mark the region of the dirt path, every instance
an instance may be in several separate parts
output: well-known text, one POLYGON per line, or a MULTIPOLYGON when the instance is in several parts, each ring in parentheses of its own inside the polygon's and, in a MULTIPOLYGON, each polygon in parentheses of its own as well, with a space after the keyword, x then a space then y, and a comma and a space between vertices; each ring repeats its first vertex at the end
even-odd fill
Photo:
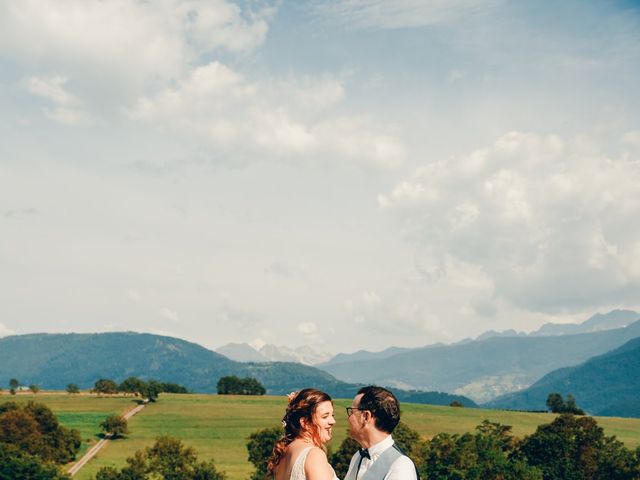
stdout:
MULTIPOLYGON (((87 451, 87 453, 68 470, 68 474, 73 477, 81 468, 85 465, 104 447, 105 447, 110 440, 112 436, 111 434, 107 434, 107 435, 87 451)), ((124 417, 127 420, 142 410, 146 405, 146 403, 142 403, 125 414, 124 417)))

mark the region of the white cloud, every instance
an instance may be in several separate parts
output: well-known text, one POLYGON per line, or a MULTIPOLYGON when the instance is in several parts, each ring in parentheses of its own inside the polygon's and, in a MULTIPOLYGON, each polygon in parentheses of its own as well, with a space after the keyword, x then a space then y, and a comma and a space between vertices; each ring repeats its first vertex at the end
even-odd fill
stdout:
POLYGON ((162 318, 169 320, 176 323, 180 321, 179 320, 178 312, 170 309, 166 307, 164 307, 160 309, 159 313, 162 318))
POLYGON ((304 322, 298 324, 297 329, 299 333, 305 336, 309 337, 313 337, 317 336, 318 332, 318 328, 316 324, 312 322, 304 322))
POLYGON ((314 8, 318 14, 329 17, 342 24, 363 28, 377 28, 388 29, 421 27, 430 25, 447 24, 460 18, 471 14, 480 13, 500 5, 504 0, 433 0, 429 1, 417 0, 327 0, 314 8))
POLYGON ((67 81, 65 76, 56 76, 43 78, 33 77, 28 78, 23 81, 24 88, 30 93, 50 101, 54 105, 54 109, 44 108, 43 110, 46 116, 59 123, 66 125, 80 125, 88 122, 89 118, 87 114, 84 110, 83 103, 74 95, 69 92, 66 87, 67 81))
POLYGON ((174 82, 183 79, 195 68, 219 53, 239 55, 251 52, 263 43, 268 31, 268 23, 275 13, 275 8, 266 3, 245 8, 227 0, 168 0, 160 2, 142 2, 134 0, 117 0, 106 2, 95 0, 63 0, 54 3, 27 0, 19 2, 0 2, 0 54, 36 74, 36 81, 30 81, 32 91, 38 90, 56 104, 56 108, 45 113, 53 120, 67 124, 79 124, 84 120, 77 107, 81 102, 94 118, 112 117, 118 114, 120 108, 151 92, 161 91, 174 82), (63 89, 66 79, 74 85, 74 95, 63 89), (56 72, 47 79, 43 79, 42 72, 56 72), (37 78, 48 85, 35 85, 37 78))
POLYGON ((530 133, 511 132, 497 140, 492 147, 476 151, 463 158, 454 158, 418 168, 412 176, 400 182, 390 193, 379 196, 379 206, 400 216, 410 241, 422 246, 415 266, 427 282, 446 282, 452 274, 451 261, 462 262, 478 269, 496 289, 485 292, 487 297, 497 296, 517 308, 534 311, 554 311, 565 308, 606 305, 633 301, 630 294, 640 283, 637 255, 640 224, 627 220, 640 216, 640 162, 626 153, 614 159, 583 139, 563 140, 553 135, 546 136, 530 133))
POLYGON ((327 109, 326 102, 309 100, 317 94, 334 102, 340 101, 343 95, 342 84, 324 75, 316 84, 307 77, 297 88, 292 87, 291 78, 261 82, 251 81, 219 62, 215 61, 198 67, 177 84, 154 95, 141 97, 127 113, 131 118, 164 128, 168 127, 182 136, 196 140, 211 150, 241 158, 284 158, 299 161, 301 157, 318 159, 324 162, 328 158, 346 159, 365 166, 383 169, 397 168, 405 162, 406 153, 403 145, 392 132, 385 131, 365 117, 345 116, 337 115, 314 119, 311 111, 327 109), (281 95, 286 85, 290 90, 287 95, 281 95))

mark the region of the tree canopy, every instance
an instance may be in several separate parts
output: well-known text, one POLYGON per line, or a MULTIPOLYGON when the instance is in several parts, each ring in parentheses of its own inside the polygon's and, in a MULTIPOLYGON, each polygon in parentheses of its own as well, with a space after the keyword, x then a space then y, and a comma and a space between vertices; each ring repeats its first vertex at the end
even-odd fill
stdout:
POLYGON ((231 376, 225 376, 220 378, 217 384, 217 393, 220 394, 254 395, 264 395, 266 391, 263 385, 257 380, 251 377, 241 378, 233 375, 231 376))

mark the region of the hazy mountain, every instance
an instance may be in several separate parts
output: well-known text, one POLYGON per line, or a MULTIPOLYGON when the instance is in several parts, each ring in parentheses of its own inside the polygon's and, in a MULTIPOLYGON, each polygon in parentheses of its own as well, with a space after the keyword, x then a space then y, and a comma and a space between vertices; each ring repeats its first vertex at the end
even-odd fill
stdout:
MULTIPOLYGON (((179 383, 196 392, 215 393, 218 379, 224 375, 250 376, 258 379, 270 394, 283 394, 307 386, 314 386, 337 398, 351 398, 361 385, 339 381, 325 371, 297 363, 240 363, 196 344, 172 337, 129 332, 91 334, 36 334, 12 336, 0 338, 0 385, 7 386, 10 378, 17 378, 24 385, 35 384, 44 389, 63 389, 70 383, 75 383, 81 388, 90 388, 98 378, 110 378, 119 382, 130 376, 179 383)), ((469 406, 475 405, 469 398, 437 392, 420 392, 395 390, 400 400, 447 405, 455 399, 469 406)))
POLYGON ((223 355, 232 360, 240 362, 267 362, 270 360, 250 345, 246 343, 230 343, 215 349, 216 352, 223 355))
POLYGON ((485 332, 476 338, 476 340, 484 340, 488 338, 497 337, 510 337, 527 336, 527 334, 523 332, 518 332, 512 329, 507 330, 499 332, 492 330, 485 332))
POLYGON ((266 344, 259 349, 259 353, 271 361, 297 362, 307 365, 315 365, 329 359, 333 355, 323 352, 319 352, 308 346, 302 346, 294 348, 283 346, 278 346, 271 344, 266 344))
POLYGON ((341 353, 336 355, 326 362, 317 364, 318 368, 323 368, 324 366, 356 361, 364 361, 372 359, 382 359, 390 357, 396 354, 412 350, 408 348, 395 347, 391 347, 379 352, 372 352, 364 350, 360 350, 354 353, 349 354, 341 353))
POLYGON ((506 337, 523 336, 548 336, 567 335, 600 331, 625 327, 640 319, 640 314, 636 312, 628 310, 614 310, 608 313, 604 314, 597 313, 582 323, 567 323, 563 324, 555 323, 547 323, 543 325, 537 330, 528 334, 524 332, 518 332, 512 329, 498 332, 493 330, 485 332, 476 338, 476 340, 482 340, 493 337, 500 336, 506 337))
POLYGON ((530 387, 525 390, 500 397, 488 403, 487 407, 500 408, 542 410, 546 408, 545 402, 549 393, 556 392, 565 396, 570 393, 576 397, 579 406, 591 414, 615 416, 640 416, 640 338, 635 338, 616 349, 603 355, 592 358, 578 366, 556 370, 546 375, 530 387))
POLYGON ((559 324, 549 323, 545 324, 536 331, 531 333, 532 336, 561 335, 587 333, 606 330, 625 327, 640 319, 640 314, 634 311, 626 310, 615 310, 605 314, 595 314, 587 320, 579 324, 559 324))
POLYGON ((466 395, 477 401, 487 401, 500 395, 528 387, 544 375, 558 368, 576 365, 592 357, 609 351, 640 335, 640 321, 623 328, 574 335, 556 336, 496 337, 461 344, 413 349, 383 358, 374 358, 323 365, 323 369, 342 380, 396 385, 402 388, 413 388, 421 390, 441 390, 466 395))
POLYGON ((246 343, 230 343, 214 350, 233 360, 243 362, 294 362, 306 365, 315 365, 331 358, 331 354, 319 352, 308 346, 301 346, 296 348, 292 348, 267 344, 257 349, 246 343))

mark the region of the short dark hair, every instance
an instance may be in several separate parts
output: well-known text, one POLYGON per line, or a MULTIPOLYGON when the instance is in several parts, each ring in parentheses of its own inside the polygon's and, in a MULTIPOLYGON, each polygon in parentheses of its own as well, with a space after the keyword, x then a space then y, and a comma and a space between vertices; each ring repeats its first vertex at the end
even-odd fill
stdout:
POLYGON ((391 434, 400 421, 400 410, 399 401, 392 392, 382 387, 374 386, 367 386, 362 388, 358 391, 358 395, 363 394, 359 404, 359 409, 370 411, 375 419, 375 425, 377 429, 391 434))

